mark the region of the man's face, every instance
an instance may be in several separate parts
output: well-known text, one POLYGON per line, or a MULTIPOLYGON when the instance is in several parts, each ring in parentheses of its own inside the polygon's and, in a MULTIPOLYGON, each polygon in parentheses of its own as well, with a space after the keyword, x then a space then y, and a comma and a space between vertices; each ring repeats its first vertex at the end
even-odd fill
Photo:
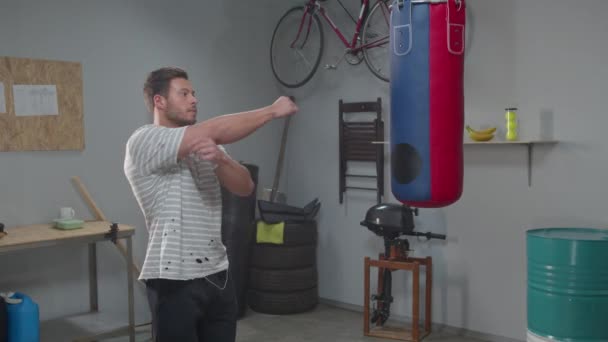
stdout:
POLYGON ((162 101, 164 105, 164 112, 167 119, 177 127, 189 125, 196 123, 197 107, 197 100, 190 81, 182 78, 176 78, 171 81, 167 96, 167 98, 162 101))

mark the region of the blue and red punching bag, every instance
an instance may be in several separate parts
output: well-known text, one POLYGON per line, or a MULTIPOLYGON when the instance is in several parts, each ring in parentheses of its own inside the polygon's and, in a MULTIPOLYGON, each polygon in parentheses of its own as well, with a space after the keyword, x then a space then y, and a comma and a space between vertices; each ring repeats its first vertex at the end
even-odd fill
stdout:
POLYGON ((462 194, 463 167, 464 92, 463 87, 465 34, 465 0, 396 0, 392 7, 390 21, 391 74, 390 79, 391 105, 391 183, 393 195, 402 203, 413 207, 430 208, 445 207, 457 201, 462 194))

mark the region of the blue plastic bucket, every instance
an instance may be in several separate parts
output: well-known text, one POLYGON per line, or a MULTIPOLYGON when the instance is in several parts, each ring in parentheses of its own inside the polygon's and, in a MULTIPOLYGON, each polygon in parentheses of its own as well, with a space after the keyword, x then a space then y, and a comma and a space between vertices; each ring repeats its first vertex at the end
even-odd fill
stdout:
POLYGON ((9 298, 19 300, 21 302, 12 304, 10 300, 7 307, 8 315, 8 338, 9 342, 40 342, 39 325, 39 309, 37 304, 29 297, 24 294, 17 292, 9 298))

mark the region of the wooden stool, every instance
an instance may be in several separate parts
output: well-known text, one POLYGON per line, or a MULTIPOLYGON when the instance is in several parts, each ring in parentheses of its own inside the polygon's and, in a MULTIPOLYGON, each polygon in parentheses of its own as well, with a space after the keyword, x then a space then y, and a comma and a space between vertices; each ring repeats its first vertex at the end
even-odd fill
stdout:
POLYGON ((364 301, 364 335, 398 340, 419 342, 431 332, 432 272, 432 257, 420 258, 414 258, 410 257, 399 260, 385 260, 384 255, 381 254, 379 260, 373 260, 368 257, 365 258, 364 267, 365 294, 364 301), (370 329, 370 273, 370 267, 379 267, 378 276, 378 289, 383 289, 383 271, 394 270, 402 270, 411 271, 413 276, 412 297, 412 325, 411 329, 405 328, 385 327, 378 325, 370 329), (419 323, 420 316, 419 305, 420 269, 421 265, 426 267, 425 306, 425 319, 424 330, 421 335, 419 323))

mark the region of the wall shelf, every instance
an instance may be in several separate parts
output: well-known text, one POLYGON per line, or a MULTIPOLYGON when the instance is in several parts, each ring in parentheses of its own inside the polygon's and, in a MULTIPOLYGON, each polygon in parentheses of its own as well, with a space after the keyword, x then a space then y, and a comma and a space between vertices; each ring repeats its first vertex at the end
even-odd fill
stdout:
MULTIPOLYGON (((533 145, 546 145, 555 144, 559 142, 556 140, 530 140, 508 141, 494 141, 478 142, 470 140, 467 140, 462 143, 465 145, 476 145, 480 146, 484 145, 488 146, 507 145, 523 145, 527 146, 527 150, 528 156, 527 160, 528 178, 528 186, 531 187, 532 171, 532 165, 533 145)), ((372 141, 372 144, 390 144, 390 141, 372 141)))
POLYGON ((519 145, 523 145, 527 146, 527 150, 528 156, 527 160, 528 180, 528 186, 531 187, 532 173, 532 165, 533 145, 544 145, 555 144, 559 142, 556 140, 523 140, 521 141, 489 141, 485 142, 467 141, 464 142, 464 145, 519 145))

